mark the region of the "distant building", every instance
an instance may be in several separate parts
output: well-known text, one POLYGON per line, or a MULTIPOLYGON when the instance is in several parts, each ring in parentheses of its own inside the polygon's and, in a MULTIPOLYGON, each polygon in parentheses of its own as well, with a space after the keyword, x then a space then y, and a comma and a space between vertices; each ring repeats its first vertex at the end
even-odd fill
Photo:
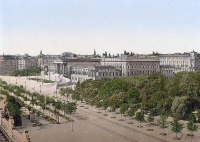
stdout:
POLYGON ((70 70, 71 67, 76 65, 77 66, 93 66, 100 65, 100 59, 96 58, 72 58, 64 57, 60 57, 58 58, 54 61, 54 63, 55 73, 59 74, 63 74, 65 76, 70 78, 71 71, 70 70))
POLYGON ((158 57, 157 56, 143 55, 133 55, 133 53, 130 57, 130 55, 123 55, 115 57, 110 57, 112 56, 107 57, 103 56, 101 60, 101 65, 108 66, 112 66, 116 67, 116 68, 121 70, 123 78, 124 77, 137 75, 146 74, 152 74, 159 73, 160 71, 160 62, 158 57))
POLYGON ((78 58, 99 58, 101 56, 97 54, 95 49, 94 48, 94 53, 91 55, 79 55, 81 54, 75 56, 78 58))
POLYGON ((36 58, 34 57, 32 57, 28 55, 23 55, 25 56, 19 56, 18 59, 18 70, 29 69, 35 67, 37 67, 38 63, 36 58))
POLYGON ((40 51, 40 55, 38 57, 38 67, 41 67, 42 69, 46 68, 49 70, 47 71, 54 72, 55 70, 54 66, 55 68, 54 63, 56 61, 58 57, 61 57, 61 55, 46 55, 42 54, 42 51, 40 51))
POLYGON ((18 65, 17 58, 16 56, 7 55, 3 55, 1 56, 0 57, 0 75, 7 75, 12 72, 17 70, 18 69, 18 65))
POLYGON ((196 52, 192 51, 194 52, 186 53, 182 53, 168 54, 164 54, 159 56, 160 59, 161 73, 167 76, 171 76, 175 73, 177 73, 183 71, 191 71, 200 70, 200 54, 196 52))
POLYGON ((121 70, 114 68, 116 67, 110 66, 91 66, 87 67, 83 66, 73 66, 70 68, 71 74, 71 81, 77 83, 78 81, 82 82, 88 79, 96 80, 104 78, 116 78, 121 77, 121 70))

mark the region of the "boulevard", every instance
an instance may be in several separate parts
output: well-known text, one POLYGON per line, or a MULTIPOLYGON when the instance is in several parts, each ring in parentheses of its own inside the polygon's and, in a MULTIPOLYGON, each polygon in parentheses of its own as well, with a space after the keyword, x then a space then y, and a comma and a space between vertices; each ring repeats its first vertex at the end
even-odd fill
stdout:
MULTIPOLYGON (((161 129, 157 126, 152 126, 155 131, 147 131, 149 126, 147 122, 141 124, 145 127, 141 128, 138 128, 139 123, 135 120, 128 117, 123 117, 126 121, 118 121, 121 119, 121 115, 114 112, 107 112, 107 116, 105 115, 105 111, 100 108, 96 108, 85 103, 78 101, 77 104, 77 109, 76 113, 72 115, 72 119, 74 119, 73 128, 72 132, 72 124, 64 119, 60 117, 60 124, 49 124, 46 120, 41 120, 42 126, 33 127, 27 122, 23 129, 28 129, 30 132, 31 142, 42 142, 46 141, 51 142, 67 142, 65 141, 74 142, 80 142, 78 141, 87 142, 120 142, 169 142, 173 141, 174 133, 168 131, 167 136, 161 136, 160 133, 161 129), (128 124, 128 122, 132 122, 134 124, 128 124)), ((57 99, 66 100, 66 98, 62 96, 58 93, 59 89, 56 88, 55 83, 43 83, 27 79, 29 77, 21 77, 1 76, 2 80, 3 80, 10 84, 21 85, 32 92, 35 91, 44 95, 57 98, 57 99)), ((184 130, 183 132, 178 134, 181 138, 182 136, 181 142, 186 142, 190 141, 190 137, 186 136, 188 132, 184 130)), ((198 142, 200 138, 199 132, 195 132, 194 135, 193 142, 198 142)))

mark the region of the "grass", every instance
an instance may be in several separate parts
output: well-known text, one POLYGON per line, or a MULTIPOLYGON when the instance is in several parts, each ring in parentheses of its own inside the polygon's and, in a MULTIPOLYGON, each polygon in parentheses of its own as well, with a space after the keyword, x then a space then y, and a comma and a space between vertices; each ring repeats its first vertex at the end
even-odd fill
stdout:
POLYGON ((104 116, 108 116, 108 114, 103 114, 104 116))
POLYGON ((54 81, 44 79, 43 78, 41 82, 41 79, 37 78, 31 78, 29 79, 34 80, 38 82, 49 83, 54 83, 54 81))
POLYGON ((111 118, 115 119, 117 117, 113 116, 111 118))
POLYGON ((69 121, 73 120, 72 119, 62 114, 59 114, 59 116, 69 121))
POLYGON ((132 122, 128 122, 128 124, 135 124, 132 122))
POLYGON ((53 124, 56 124, 57 122, 57 121, 46 115, 44 115, 43 118, 53 124))

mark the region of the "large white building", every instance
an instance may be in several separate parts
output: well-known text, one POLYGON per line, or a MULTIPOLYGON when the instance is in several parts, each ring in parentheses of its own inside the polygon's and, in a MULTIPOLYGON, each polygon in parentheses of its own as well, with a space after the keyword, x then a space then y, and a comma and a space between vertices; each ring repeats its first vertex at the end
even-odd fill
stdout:
POLYGON ((93 66, 100 65, 100 59, 98 58, 73 58, 63 57, 59 57, 61 58, 57 58, 57 61, 56 59, 54 63, 55 69, 55 73, 59 74, 63 74, 65 77, 69 77, 70 79, 71 71, 71 67, 74 66, 84 66, 88 67, 89 66, 93 66))
POLYGON ((192 51, 194 52, 186 53, 182 53, 168 54, 164 54, 159 56, 161 69, 161 73, 167 76, 171 76, 175 73, 177 73, 183 71, 191 71, 200 70, 200 54, 197 54, 199 53, 192 51))
POLYGON ((96 80, 104 78, 111 78, 109 79, 121 77, 121 70, 114 68, 116 67, 110 66, 82 66, 78 65, 80 66, 72 66, 70 70, 71 70, 71 81, 77 83, 78 81, 82 82, 88 79, 96 80))
POLYGON ((142 55, 131 55, 133 56, 127 55, 122 55, 118 57, 103 57, 101 61, 101 65, 108 66, 113 66, 121 70, 122 74, 123 77, 130 76, 145 74, 152 74, 159 73, 160 71, 160 62, 158 56, 142 55))

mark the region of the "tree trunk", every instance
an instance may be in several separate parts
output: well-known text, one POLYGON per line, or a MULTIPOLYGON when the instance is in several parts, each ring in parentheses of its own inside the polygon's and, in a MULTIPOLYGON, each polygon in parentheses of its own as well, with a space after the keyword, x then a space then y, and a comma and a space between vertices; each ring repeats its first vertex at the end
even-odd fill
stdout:
POLYGON ((191 137, 191 142, 193 141, 193 134, 191 137))

